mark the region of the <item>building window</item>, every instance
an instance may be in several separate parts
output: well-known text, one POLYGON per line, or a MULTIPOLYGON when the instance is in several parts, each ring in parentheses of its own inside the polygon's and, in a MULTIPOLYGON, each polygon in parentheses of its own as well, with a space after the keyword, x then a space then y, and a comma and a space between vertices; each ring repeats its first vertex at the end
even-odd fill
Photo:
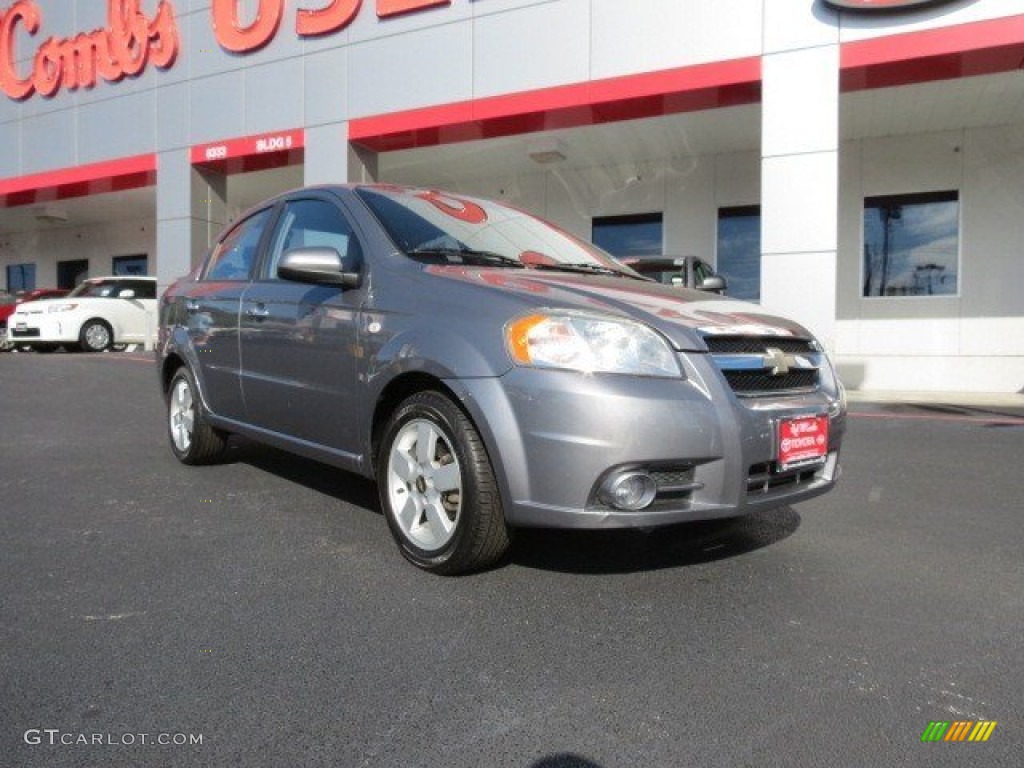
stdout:
POLYGON ((26 264, 8 265, 6 268, 7 290, 12 294, 21 291, 28 291, 35 290, 36 286, 36 265, 33 263, 26 264))
POLYGON ((112 274, 118 276, 146 276, 148 273, 148 257, 144 254, 136 255, 112 257, 112 274))
POLYGON ((883 196, 864 198, 863 297, 952 296, 958 294, 959 244, 959 199, 956 190, 927 193, 883 196))
POLYGON ((722 207, 718 213, 717 250, 716 268, 719 275, 726 279, 728 296, 738 299, 757 302, 760 298, 761 248, 761 214, 759 206, 722 207))
POLYGON ((615 257, 657 255, 663 254, 663 215, 659 213, 595 217, 592 224, 592 242, 615 257))
POLYGON ((89 262, 86 258, 79 260, 66 260, 57 262, 57 288, 70 290, 74 288, 88 277, 89 269, 89 262))

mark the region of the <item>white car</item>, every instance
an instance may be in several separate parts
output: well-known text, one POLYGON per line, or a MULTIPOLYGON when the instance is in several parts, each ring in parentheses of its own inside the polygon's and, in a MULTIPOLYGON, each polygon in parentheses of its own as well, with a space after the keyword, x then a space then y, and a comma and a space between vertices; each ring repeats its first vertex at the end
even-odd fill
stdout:
POLYGON ((136 343, 144 343, 155 334, 156 302, 156 278, 113 276, 87 279, 64 298, 27 302, 19 306, 7 323, 11 341, 22 347, 28 346, 39 352, 53 351, 62 346, 93 352, 103 351, 114 345, 136 343))

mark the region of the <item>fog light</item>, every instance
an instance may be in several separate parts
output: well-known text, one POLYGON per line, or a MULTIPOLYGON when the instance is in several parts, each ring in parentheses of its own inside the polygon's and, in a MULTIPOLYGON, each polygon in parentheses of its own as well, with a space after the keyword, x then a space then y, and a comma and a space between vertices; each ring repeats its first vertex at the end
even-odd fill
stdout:
POLYGON ((657 490, 657 485, 653 478, 645 473, 638 471, 615 473, 602 484, 600 495, 602 501, 612 507, 625 510, 640 510, 650 505, 654 500, 657 490))

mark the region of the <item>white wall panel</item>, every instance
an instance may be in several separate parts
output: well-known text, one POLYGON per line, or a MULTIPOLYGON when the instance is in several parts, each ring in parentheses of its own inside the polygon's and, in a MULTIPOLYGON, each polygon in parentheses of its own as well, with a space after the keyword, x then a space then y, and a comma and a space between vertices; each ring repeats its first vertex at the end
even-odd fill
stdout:
MULTIPOLYGON (((962 281, 963 311, 965 317, 1024 317, 1024 124, 967 131, 963 153, 964 171, 964 201, 962 213, 963 247, 962 281)), ((988 347, 994 344, 1002 350, 1007 342, 1015 345, 1016 354, 1024 354, 1024 334, 1017 325, 1015 334, 1000 334, 995 338, 972 337, 981 346, 988 347)))
POLYGON ((761 203, 761 168, 760 157, 757 152, 735 152, 716 156, 715 195, 715 208, 732 206, 757 205, 761 203))
POLYGON ((247 135, 303 126, 304 116, 304 64, 302 58, 295 58, 268 65, 253 67, 245 69, 245 115, 244 130, 247 135))
POLYGON ((807 3, 801 2, 764 0, 771 3, 771 12, 765 16, 764 27, 764 53, 774 53, 837 43, 839 34, 838 27, 838 12, 821 2, 807 3))
POLYGON ((21 173, 26 175, 48 170, 65 168, 77 164, 76 122, 73 113, 65 112, 54 112, 22 120, 20 124, 21 128, 21 173))
POLYGON ((220 75, 192 81, 189 85, 189 143, 194 145, 244 135, 244 72, 239 70, 220 75))
POLYGON ((187 82, 171 84, 156 90, 156 138, 157 152, 183 147, 188 144, 189 116, 189 99, 190 87, 187 82))
POLYGON ((864 140, 863 145, 862 196, 869 196, 959 189, 962 182, 962 155, 963 133, 958 131, 864 140))
POLYGON ((837 44, 765 56, 763 60, 762 156, 767 157, 778 155, 836 150, 838 146, 838 125, 839 49, 837 44))
POLYGON ((819 152, 814 154, 766 158, 762 164, 762 214, 763 218, 762 250, 766 253, 830 251, 836 248, 838 226, 836 193, 838 178, 838 152, 819 152))
POLYGON ((469 22, 425 29, 398 37, 392 36, 352 45, 349 50, 349 97, 352 116, 357 117, 467 100, 472 97, 472 26, 469 22))
POLYGON ((831 351, 835 349, 835 311, 836 255, 834 251, 764 254, 762 258, 761 293, 761 303, 765 308, 782 313, 804 325, 831 351))
POLYGON ((670 172, 665 177, 664 236, 664 250, 667 255, 697 255, 710 262, 714 262, 717 224, 716 195, 716 156, 696 158, 687 173, 670 172))
POLYGON ((18 123, 14 122, 0 123, 0 164, 0 179, 18 176, 20 175, 20 161, 21 157, 20 146, 20 136, 21 130, 18 123))
POLYGON ((336 48, 311 54, 304 58, 304 99, 305 125, 313 126, 342 121, 348 118, 348 48, 336 48))
POLYGON ((119 98, 82 107, 77 110, 77 124, 78 164, 84 164, 153 152, 155 148, 156 132, 155 118, 156 114, 155 93, 150 90, 119 98), (130 131, 112 130, 112 126, 132 126, 130 131))
POLYGON ((592 0, 592 78, 597 79, 760 55, 762 48, 762 8, 764 0, 716 0, 712 2, 696 2, 692 0, 649 0, 628 4, 618 0, 592 0))
POLYGON ((349 151, 347 123, 323 125, 307 129, 303 184, 309 185, 331 183, 346 183, 349 179, 349 151))
POLYGON ((585 82, 589 76, 590 36, 590 0, 562 0, 562 2, 528 6, 519 10, 477 18, 473 24, 474 96, 478 98, 571 83, 585 82))

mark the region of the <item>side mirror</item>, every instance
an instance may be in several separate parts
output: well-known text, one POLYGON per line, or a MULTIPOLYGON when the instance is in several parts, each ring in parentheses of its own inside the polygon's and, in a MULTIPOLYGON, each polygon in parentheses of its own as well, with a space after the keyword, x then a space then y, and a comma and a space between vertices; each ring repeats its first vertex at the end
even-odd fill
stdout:
POLYGON ((727 287, 726 281, 724 277, 718 275, 715 275, 704 278, 696 288, 701 291, 717 293, 724 293, 727 287))
POLYGON ((329 247, 305 247, 289 250, 283 254, 277 266, 277 276, 282 279, 306 283, 340 286, 344 288, 358 287, 360 280, 359 271, 346 271, 344 261, 336 249, 329 247))
POLYGON ((134 289, 124 289, 118 292, 118 298, 127 299, 133 299, 136 295, 134 289))

